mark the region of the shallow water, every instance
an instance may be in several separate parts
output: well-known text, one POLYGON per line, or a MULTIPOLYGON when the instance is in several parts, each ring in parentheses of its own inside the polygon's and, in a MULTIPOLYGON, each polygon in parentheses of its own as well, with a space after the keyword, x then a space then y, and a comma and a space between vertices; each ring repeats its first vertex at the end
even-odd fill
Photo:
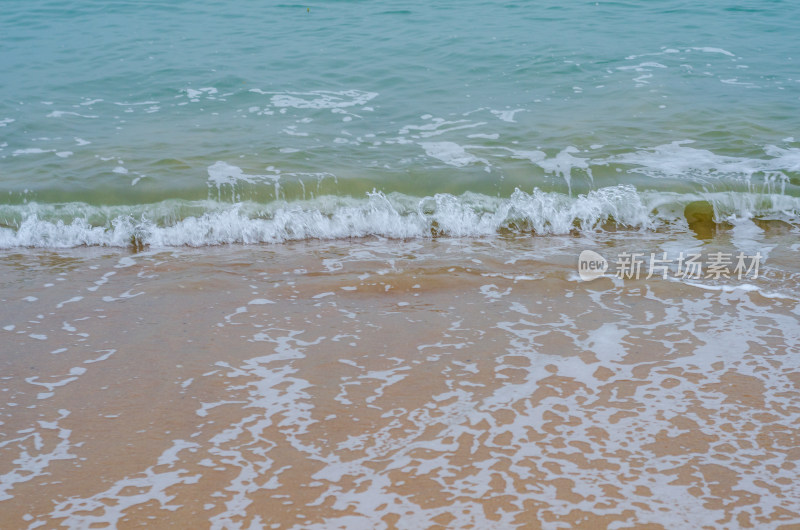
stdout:
MULTIPOLYGON (((796 478, 800 377, 800 310, 796 289, 798 264, 777 247, 758 278, 684 281, 605 278, 581 283, 574 260, 579 249, 591 248, 610 257, 616 252, 669 250, 674 238, 657 234, 643 239, 624 232, 596 239, 563 237, 479 240, 306 242, 269 246, 131 253, 111 250, 23 251, 0 259, 4 284, 1 317, 4 348, 0 497, 7 527, 128 527, 148 522, 220 528, 415 528, 432 526, 476 528, 644 525, 771 528, 800 523, 796 478)), ((716 249, 732 253, 743 244, 719 234, 716 249)))

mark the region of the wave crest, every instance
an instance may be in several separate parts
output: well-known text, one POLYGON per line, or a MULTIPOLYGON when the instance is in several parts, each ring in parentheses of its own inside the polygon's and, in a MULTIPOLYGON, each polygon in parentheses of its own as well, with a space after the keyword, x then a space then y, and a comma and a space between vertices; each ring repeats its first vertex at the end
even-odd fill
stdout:
POLYGON ((562 234, 597 231, 612 225, 617 228, 653 230, 668 224, 686 223, 682 216, 685 205, 699 200, 711 203, 717 220, 729 217, 776 216, 796 218, 800 212, 800 199, 788 196, 734 192, 691 194, 640 192, 629 184, 598 189, 576 197, 536 189, 529 194, 518 189, 508 198, 491 197, 470 192, 461 195, 439 194, 422 198, 399 194, 370 193, 364 198, 325 196, 313 200, 262 204, 247 202, 233 204, 211 201, 167 201, 155 204, 134 206, 98 207, 76 203, 53 205, 32 204, 0 207, 0 248, 31 247, 68 248, 82 246, 149 246, 158 247, 269 243, 313 239, 338 239, 374 236, 390 238, 477 237, 506 233, 562 234))

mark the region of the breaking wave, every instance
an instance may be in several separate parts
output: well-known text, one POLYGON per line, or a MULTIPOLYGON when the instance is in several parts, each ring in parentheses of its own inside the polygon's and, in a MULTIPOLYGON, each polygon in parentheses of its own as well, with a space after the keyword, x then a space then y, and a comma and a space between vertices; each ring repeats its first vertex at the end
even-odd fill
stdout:
POLYGON ((93 206, 81 203, 8 205, 0 206, 0 248, 33 247, 66 248, 84 246, 145 246, 158 247, 272 243, 312 239, 337 239, 375 236, 389 238, 478 237, 509 233, 545 235, 600 231, 607 229, 657 230, 669 226, 685 227, 684 208, 691 203, 706 205, 717 222, 733 217, 758 217, 796 221, 800 215, 800 198, 784 195, 737 192, 687 193, 639 191, 627 184, 598 189, 576 197, 537 189, 530 193, 517 190, 507 199, 468 192, 461 195, 439 194, 422 198, 394 193, 373 192, 362 198, 324 196, 311 200, 262 204, 250 202, 228 203, 213 201, 166 201, 154 204, 130 206, 93 206))

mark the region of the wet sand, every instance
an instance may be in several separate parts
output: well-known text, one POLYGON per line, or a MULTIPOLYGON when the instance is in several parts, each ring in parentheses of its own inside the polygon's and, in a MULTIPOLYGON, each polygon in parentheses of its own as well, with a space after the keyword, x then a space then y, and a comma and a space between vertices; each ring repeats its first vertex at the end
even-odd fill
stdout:
MULTIPOLYGON (((576 280, 575 260, 584 238, 556 237, 528 239, 310 242, 272 246, 183 249, 137 253, 97 249, 8 253, 0 258, 2 305, 0 309, 0 525, 4 528, 95 528, 149 525, 203 528, 788 528, 800 526, 800 304, 791 294, 795 271, 776 272, 746 286, 731 280, 727 290, 663 280, 576 280), (774 294, 775 281, 790 293, 774 294)), ((623 234, 592 243, 597 249, 624 248, 630 240, 623 234)), ((775 253, 772 262, 790 263, 794 255, 775 253)), ((655 248, 665 242, 655 233, 647 243, 655 248)))

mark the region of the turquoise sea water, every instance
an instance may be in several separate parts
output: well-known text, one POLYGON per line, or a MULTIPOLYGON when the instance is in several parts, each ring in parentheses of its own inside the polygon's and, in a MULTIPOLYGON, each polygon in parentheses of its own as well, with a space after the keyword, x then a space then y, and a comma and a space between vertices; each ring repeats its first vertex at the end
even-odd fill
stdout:
POLYGON ((173 245, 379 235, 396 237, 482 235, 506 230, 554 233, 595 229, 608 222, 647 230, 683 222, 683 206, 698 200, 711 204, 718 221, 734 215, 796 220, 800 210, 800 43, 793 21, 800 19, 800 4, 786 1, 530 2, 438 2, 334 1, 303 4, 264 2, 58 2, 36 0, 4 3, 0 23, 0 247, 154 244, 173 245))
POLYGON ((800 3, 795 0, 590 2, 328 0, 305 4, 196 0, 4 0, 0 10, 0 528, 407 528, 800 528, 800 111, 800 3))

